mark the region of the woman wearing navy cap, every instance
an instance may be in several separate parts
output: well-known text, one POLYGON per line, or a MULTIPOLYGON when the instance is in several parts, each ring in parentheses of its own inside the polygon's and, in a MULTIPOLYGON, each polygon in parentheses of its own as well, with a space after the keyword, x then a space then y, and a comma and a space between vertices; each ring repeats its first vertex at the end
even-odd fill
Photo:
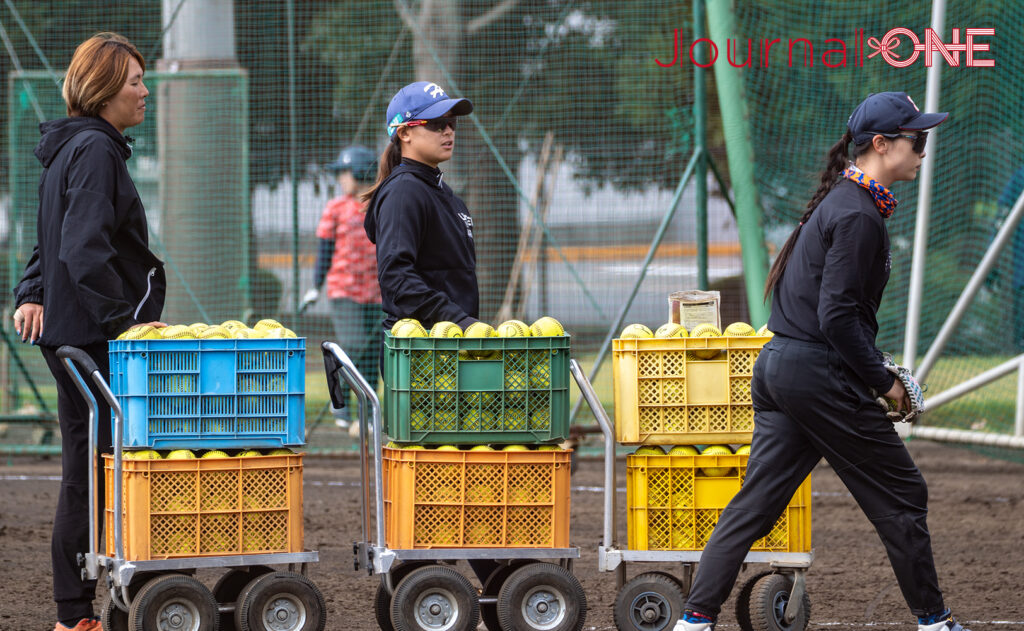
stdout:
POLYGON ((385 316, 384 329, 389 330, 398 319, 413 318, 428 328, 441 321, 455 322, 464 329, 478 318, 479 296, 475 267, 475 250, 471 217, 465 204, 444 181, 438 165, 452 158, 458 117, 472 113, 473 106, 469 100, 451 98, 435 83, 421 81, 404 86, 391 100, 387 113, 387 130, 390 140, 380 159, 376 182, 361 198, 369 202, 364 225, 369 240, 376 244, 378 277, 385 316))
MULTIPOLYGON (((768 328, 776 335, 765 345, 754 366, 752 386, 755 425, 744 485, 724 511, 705 549, 677 631, 710 631, 753 542, 769 533, 796 490, 821 458, 825 458, 852 494, 880 536, 906 602, 918 620, 918 631, 968 631, 953 620, 939 590, 927 524, 927 487, 892 423, 874 399, 879 392, 896 401, 902 410, 910 410, 904 386, 886 368, 874 343, 878 328, 876 315, 890 271, 890 244, 886 222, 898 204, 890 189, 894 182, 914 180, 924 155, 927 131, 945 120, 946 113, 922 113, 905 93, 889 92, 870 95, 850 114, 847 133, 830 149, 819 187, 799 223, 779 253, 766 283, 766 297, 773 296, 768 328), (853 162, 847 150, 852 143, 853 162)), ((788 628, 803 629, 807 623, 804 610, 788 628)))

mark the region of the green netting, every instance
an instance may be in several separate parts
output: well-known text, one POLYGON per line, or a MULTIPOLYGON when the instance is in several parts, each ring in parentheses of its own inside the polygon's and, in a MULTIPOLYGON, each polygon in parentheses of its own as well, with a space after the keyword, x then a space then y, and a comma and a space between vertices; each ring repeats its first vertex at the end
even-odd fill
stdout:
MULTIPOLYGON (((312 285, 316 221, 337 187, 323 168, 348 143, 384 148, 383 113, 393 92, 415 79, 430 79, 475 103, 473 123, 460 126, 455 158, 441 168, 473 212, 484 318, 556 316, 573 335, 574 352, 588 364, 629 295, 696 145, 694 121, 706 121, 708 153, 728 181, 725 143, 713 72, 707 70, 707 103, 695 103, 693 66, 684 57, 694 35, 691 1, 522 0, 518 2, 378 0, 210 3, 184 0, 44 3, 12 0, 0 8, 4 52, 0 53, 7 150, 0 154, 0 239, 4 244, 2 302, 9 332, 10 283, 17 278, 34 241, 35 193, 40 168, 32 155, 39 119, 63 115, 56 83, 77 43, 99 30, 117 30, 134 41, 147 58, 150 96, 146 123, 128 132, 138 139, 129 166, 148 209, 154 248, 167 261, 171 288, 165 319, 174 323, 276 317, 315 343, 334 336, 325 299, 298 316, 300 297, 312 285), (676 28, 684 61, 669 68, 658 66, 672 57, 676 28)), ((735 3, 735 36, 745 57, 745 41, 779 38, 768 63, 741 70, 769 251, 781 245, 811 194, 827 148, 840 136, 848 111, 870 91, 906 90, 923 106, 926 75, 923 59, 905 69, 892 68, 877 57, 829 69, 820 60, 828 38, 842 38, 852 51, 860 28, 866 41, 900 25, 921 35, 930 22, 930 3, 765 0, 735 3), (801 46, 787 65, 787 41, 802 37, 814 45, 813 66, 803 66, 801 46)), ((1012 42, 1024 32, 1024 8, 1018 2, 950 0, 946 11, 947 41, 949 28, 994 27, 994 69, 943 68, 941 106, 952 113, 931 149, 937 157, 919 357, 923 355, 1009 207, 1007 183, 1024 161, 1024 51, 1012 42)), ((1022 351, 1024 286, 1023 238, 1012 241, 929 380, 940 390, 1022 351)), ((625 319, 655 327, 668 318, 667 293, 697 287, 696 187, 690 181, 625 319)), ((717 179, 709 174, 709 280, 724 295, 723 321, 747 319, 737 225, 717 179)), ((905 183, 895 188, 901 204, 892 221, 893 274, 881 314, 880 348, 901 352, 918 185, 905 183)), ((965 400, 932 416, 932 421, 968 427, 984 418, 988 430, 1012 430, 1013 392, 965 400)), ((29 396, 14 364, 5 361, 3 412, 17 409, 29 396)), ((40 384, 50 383, 37 353, 19 346, 16 351, 40 384)), ((611 366, 606 362, 594 385, 611 406, 611 366)), ((726 44, 720 40, 717 64, 726 63, 726 44)))

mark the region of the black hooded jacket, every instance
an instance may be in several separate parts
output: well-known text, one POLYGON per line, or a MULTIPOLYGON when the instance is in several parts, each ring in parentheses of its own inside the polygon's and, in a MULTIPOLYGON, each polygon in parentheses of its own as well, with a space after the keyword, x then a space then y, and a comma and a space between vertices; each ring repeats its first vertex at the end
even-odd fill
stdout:
POLYGON ((466 206, 442 180, 442 171, 405 157, 383 183, 372 200, 364 221, 367 236, 376 246, 379 281, 385 318, 384 327, 388 330, 400 318, 415 318, 428 328, 439 321, 452 321, 464 328, 478 318, 479 294, 475 270, 475 251, 471 217, 466 206))
POLYGON ((40 180, 36 248, 15 291, 17 306, 30 301, 44 305, 43 333, 38 343, 51 348, 66 344, 81 346, 112 339, 136 323, 158 320, 162 310, 166 285, 162 262, 149 250, 147 222, 143 205, 125 164, 132 151, 126 138, 104 119, 96 117, 73 117, 41 123, 42 137, 34 152, 44 167, 40 180))

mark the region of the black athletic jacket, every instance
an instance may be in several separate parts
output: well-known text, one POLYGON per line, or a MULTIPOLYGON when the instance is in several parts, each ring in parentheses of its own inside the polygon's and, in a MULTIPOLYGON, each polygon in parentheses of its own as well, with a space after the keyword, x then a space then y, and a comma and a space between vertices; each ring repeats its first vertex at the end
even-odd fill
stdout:
POLYGON ((892 388, 894 377, 883 367, 881 353, 874 347, 878 326, 876 316, 890 273, 890 241, 885 223, 869 192, 854 182, 844 179, 824 198, 801 230, 783 275, 775 289, 768 328, 775 333, 791 338, 825 343, 837 352, 851 373, 881 394, 892 388))
POLYGON ((30 301, 44 305, 44 330, 39 342, 43 346, 84 345, 112 339, 134 324, 157 320, 162 310, 166 285, 162 262, 149 250, 146 214, 125 163, 132 151, 126 138, 104 119, 96 117, 73 117, 41 123, 42 137, 34 152, 44 167, 40 180, 36 247, 15 292, 17 306, 30 301))
POLYGON ((366 214, 364 225, 368 237, 376 246, 379 281, 386 318, 383 325, 387 330, 400 318, 415 318, 428 328, 440 321, 452 321, 465 328, 478 317, 479 295, 475 269, 475 251, 471 218, 466 206, 443 181, 441 171, 405 157, 377 191, 366 214))

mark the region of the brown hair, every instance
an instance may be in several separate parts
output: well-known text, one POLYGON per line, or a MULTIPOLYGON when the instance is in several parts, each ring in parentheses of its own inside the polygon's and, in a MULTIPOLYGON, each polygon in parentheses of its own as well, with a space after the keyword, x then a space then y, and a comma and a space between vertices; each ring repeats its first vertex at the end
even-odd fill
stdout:
POLYGON ((394 168, 400 164, 402 157, 397 131, 392 137, 385 151, 381 154, 378 168, 377 177, 375 181, 371 187, 360 195, 360 201, 369 202, 377 192, 382 184, 389 176, 394 168))
MULTIPOLYGON (((771 268, 766 281, 764 293, 764 298, 766 302, 780 280, 783 274, 802 227, 810 218, 814 211, 824 198, 836 185, 841 180, 840 176, 847 167, 849 162, 847 147, 854 140, 852 135, 848 129, 840 140, 833 145, 828 152, 826 168, 821 172, 819 187, 807 205, 798 225, 791 234, 781 249, 771 268)), ((854 158, 860 157, 873 145, 870 141, 854 146, 854 158)))
POLYGON ((68 116, 98 116, 103 105, 121 91, 127 79, 130 60, 134 57, 144 72, 146 67, 144 59, 135 46, 124 37, 115 33, 101 32, 91 37, 78 46, 72 58, 64 79, 62 95, 66 103, 68 116))

